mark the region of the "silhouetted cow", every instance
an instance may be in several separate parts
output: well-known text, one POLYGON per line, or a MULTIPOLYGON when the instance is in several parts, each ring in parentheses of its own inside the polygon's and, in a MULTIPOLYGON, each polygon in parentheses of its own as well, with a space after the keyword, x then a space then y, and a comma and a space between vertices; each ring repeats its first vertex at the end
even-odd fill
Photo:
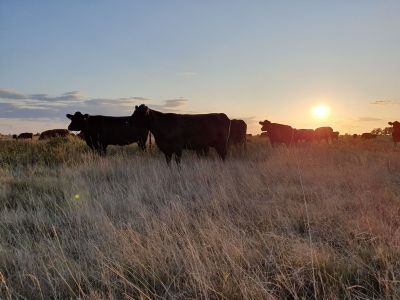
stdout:
POLYGON ((160 150, 164 153, 167 162, 169 165, 173 154, 175 154, 175 159, 178 165, 180 162, 183 149, 189 149, 197 151, 202 151, 211 147, 215 148, 219 156, 224 160, 226 156, 230 129, 230 119, 223 113, 200 114, 192 115, 186 114, 164 113, 150 109, 143 104, 135 107, 135 110, 131 117, 131 124, 140 128, 149 129, 153 135, 156 143, 160 150))
POLYGON ((338 131, 334 131, 334 133, 333 131, 331 137, 332 141, 335 140, 337 141, 339 138, 339 132, 338 131))
POLYGON ((362 133, 361 136, 362 139, 372 139, 376 138, 377 135, 376 134, 368 133, 362 133))
POLYGON ((132 126, 129 124, 130 117, 118 117, 95 115, 94 116, 86 114, 84 115, 80 112, 75 112, 75 115, 68 114, 65 116, 71 120, 71 122, 68 127, 69 130, 74 131, 81 131, 83 134, 85 142, 91 149, 96 151, 102 155, 106 155, 106 149, 108 145, 128 145, 137 141, 139 148, 143 150, 146 148, 146 142, 149 130, 132 126))
POLYGON ((68 130, 64 129, 50 129, 52 130, 47 130, 42 132, 39 137, 39 140, 43 140, 52 138, 61 137, 66 137, 70 135, 70 133, 68 130))
POLYGON ((301 141, 308 142, 312 142, 314 139, 314 130, 312 129, 296 129, 295 132, 295 141, 298 142, 303 142, 301 141))
POLYGON ((247 125, 243 120, 239 120, 233 119, 230 124, 230 131, 229 138, 228 142, 229 146, 236 145, 240 146, 245 152, 246 148, 246 139, 247 125))
POLYGON ((330 127, 320 127, 316 129, 315 128, 315 133, 314 135, 316 140, 319 142, 322 140, 324 140, 328 143, 331 138, 333 133, 333 129, 330 127))
POLYGON ((392 137, 395 147, 397 144, 397 142, 400 142, 400 122, 396 121, 392 122, 388 122, 389 125, 393 126, 392 133, 392 137))
POLYGON ((12 136, 13 139, 18 139, 18 135, 14 134, 12 136))
POLYGON ((19 134, 17 137, 17 139, 33 139, 33 133, 24 132, 24 133, 19 134))
POLYGON ((259 124, 262 125, 261 131, 266 131, 270 140, 270 142, 273 148, 276 144, 278 144, 282 143, 288 146, 293 143, 295 142, 295 128, 294 130, 291 126, 275 123, 271 123, 270 121, 266 120, 264 121, 260 121, 259 124))
POLYGON ((353 138, 357 138, 359 136, 357 134, 353 134, 352 136, 353 138))

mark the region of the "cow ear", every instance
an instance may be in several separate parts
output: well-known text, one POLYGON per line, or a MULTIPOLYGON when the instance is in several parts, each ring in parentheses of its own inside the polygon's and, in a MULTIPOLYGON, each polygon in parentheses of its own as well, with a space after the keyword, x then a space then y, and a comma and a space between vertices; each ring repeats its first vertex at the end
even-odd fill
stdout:
POLYGON ((138 106, 136 104, 135 109, 138 109, 138 106))
POLYGON ((67 114, 66 117, 71 120, 72 120, 72 115, 71 114, 67 114))
POLYGON ((260 125, 264 125, 262 121, 259 122, 260 125))
POLYGON ((389 125, 393 125, 393 122, 388 122, 389 125))

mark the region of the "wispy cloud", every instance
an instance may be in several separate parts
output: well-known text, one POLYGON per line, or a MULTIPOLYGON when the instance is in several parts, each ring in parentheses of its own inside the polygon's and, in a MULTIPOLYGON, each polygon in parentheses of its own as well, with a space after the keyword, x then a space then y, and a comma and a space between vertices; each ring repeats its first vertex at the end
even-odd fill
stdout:
POLYGON ((185 97, 180 97, 180 98, 165 100, 165 102, 162 106, 166 108, 174 108, 183 106, 188 103, 188 99, 184 98, 185 97))
POLYGON ((374 122, 383 121, 383 119, 374 117, 359 117, 359 118, 355 120, 358 122, 374 122))
POLYGON ((16 91, 0 88, 0 118, 64 118, 65 114, 79 111, 91 114, 116 115, 131 115, 135 105, 145 102, 152 108, 170 112, 174 111, 178 111, 188 103, 188 99, 182 97, 160 101, 153 100, 145 97, 138 96, 115 98, 93 98, 84 96, 80 91, 71 91, 63 93, 59 95, 49 95, 45 93, 26 94, 16 91))
POLYGON ((376 105, 396 105, 400 104, 400 101, 396 100, 376 100, 372 102, 369 104, 376 105))

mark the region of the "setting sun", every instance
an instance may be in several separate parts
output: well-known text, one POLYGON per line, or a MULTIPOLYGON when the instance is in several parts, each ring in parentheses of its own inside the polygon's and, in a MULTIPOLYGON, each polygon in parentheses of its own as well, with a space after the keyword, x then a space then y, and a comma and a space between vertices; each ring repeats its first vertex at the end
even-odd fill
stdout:
POLYGON ((327 118, 329 116, 330 110, 328 106, 320 104, 321 105, 314 106, 311 111, 313 116, 316 118, 321 119, 327 118))

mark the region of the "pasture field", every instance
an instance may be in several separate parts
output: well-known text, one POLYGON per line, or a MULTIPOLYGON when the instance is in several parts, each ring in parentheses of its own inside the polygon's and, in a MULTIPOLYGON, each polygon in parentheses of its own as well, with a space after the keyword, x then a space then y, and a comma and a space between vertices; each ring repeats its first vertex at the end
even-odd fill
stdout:
POLYGON ((180 169, 174 164, 168 168, 162 155, 154 149, 146 153, 139 152, 135 146, 110 147, 107 157, 100 157, 91 153, 83 142, 74 138, 45 141, 0 140, 0 299, 275 299, 400 299, 400 148, 394 148, 388 136, 369 141, 341 137, 337 143, 270 148, 264 139, 254 137, 249 140, 247 156, 234 152, 224 164, 215 157, 199 158, 189 152, 184 153, 180 169))

